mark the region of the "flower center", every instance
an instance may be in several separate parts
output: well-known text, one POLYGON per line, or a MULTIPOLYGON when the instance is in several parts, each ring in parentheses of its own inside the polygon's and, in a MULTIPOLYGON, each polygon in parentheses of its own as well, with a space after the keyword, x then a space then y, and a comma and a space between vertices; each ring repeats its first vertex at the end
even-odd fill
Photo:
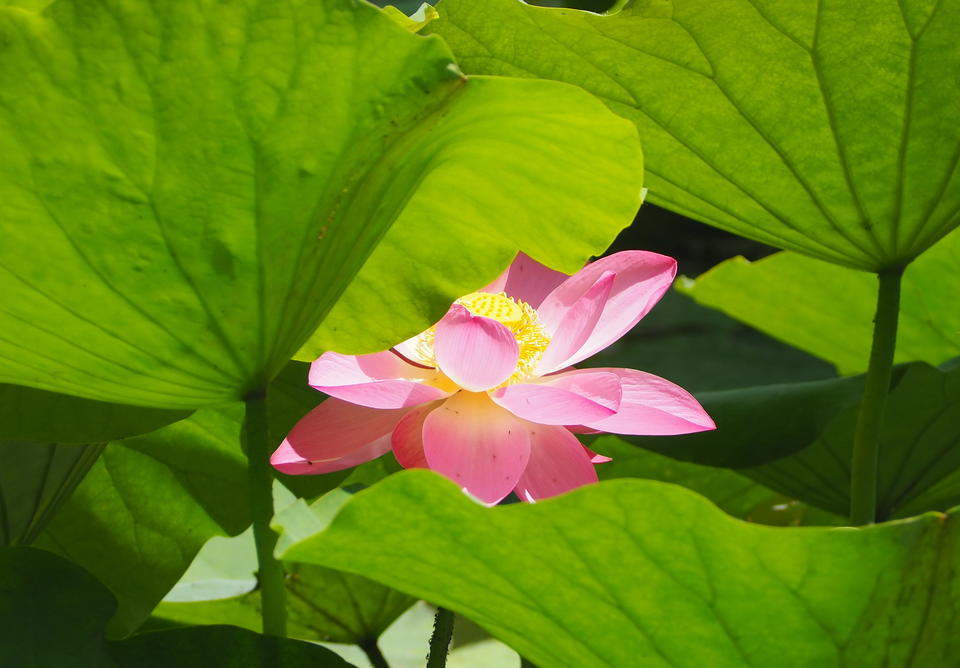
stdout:
MULTIPOLYGON (((492 293, 474 292, 458 299, 454 302, 465 307, 474 315, 490 318, 500 323, 513 333, 518 345, 519 355, 515 371, 500 387, 525 380, 533 374, 550 341, 535 309, 525 302, 511 298, 503 293, 492 293)), ((436 366, 433 349, 435 337, 435 326, 420 334, 416 342, 417 355, 427 366, 436 366)))
POLYGON ((490 318, 499 322, 512 331, 521 324, 525 316, 524 309, 513 299, 502 293, 492 293, 474 292, 456 300, 456 303, 465 307, 474 315, 490 318))

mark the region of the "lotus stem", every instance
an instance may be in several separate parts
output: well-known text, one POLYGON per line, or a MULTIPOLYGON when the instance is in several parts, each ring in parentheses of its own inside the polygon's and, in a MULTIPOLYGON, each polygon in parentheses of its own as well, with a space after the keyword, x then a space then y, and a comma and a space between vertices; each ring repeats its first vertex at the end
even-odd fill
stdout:
POLYGON ((358 645, 364 652, 373 668, 390 668, 388 663, 378 645, 376 638, 372 638, 361 641, 358 645))
POLYGON ((438 607, 436 612, 433 632, 430 642, 427 660, 427 668, 442 668, 446 666, 449 647, 452 638, 454 622, 453 612, 442 607, 438 607))
POLYGON ((282 637, 286 637, 285 573, 282 565, 273 554, 279 536, 269 527, 274 513, 273 500, 273 477, 269 461, 270 445, 268 434, 266 390, 249 394, 245 399, 245 416, 243 430, 243 446, 248 459, 248 486, 253 517, 253 527, 258 563, 258 577, 261 600, 262 630, 264 634, 282 637))
POLYGON ((886 399, 890 388, 897 333, 900 298, 900 291, 903 268, 899 267, 878 273, 879 281, 877 307, 874 322, 873 339, 868 369, 854 437, 854 446, 851 469, 851 495, 850 523, 857 526, 876 522, 877 500, 877 479, 880 443, 886 399))

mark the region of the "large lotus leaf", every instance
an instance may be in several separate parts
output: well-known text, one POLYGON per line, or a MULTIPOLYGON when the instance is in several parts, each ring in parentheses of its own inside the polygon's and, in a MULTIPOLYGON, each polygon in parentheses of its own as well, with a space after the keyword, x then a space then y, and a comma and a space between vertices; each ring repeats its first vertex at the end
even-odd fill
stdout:
POLYGON ((0 486, 0 545, 29 544, 35 539, 84 477, 99 455, 106 441, 151 431, 186 417, 188 412, 107 403, 20 386, 0 384, 0 486))
POLYGON ((472 619, 538 666, 695 666, 948 665, 960 650, 960 620, 954 612, 960 584, 955 564, 960 555, 958 514, 929 514, 910 520, 861 529, 763 527, 731 518, 701 497, 680 487, 649 481, 607 481, 546 502, 487 509, 468 498, 454 485, 432 472, 415 470, 400 473, 355 496, 325 530, 288 548, 283 557, 348 570, 449 608, 472 619))
POLYGON ((121 642, 105 641, 104 627, 116 604, 106 588, 82 568, 52 554, 29 548, 0 549, 0 665, 27 668, 87 668, 92 667, 203 668, 212 665, 234 668, 260 665, 278 668, 346 667, 350 665, 325 648, 292 640, 261 636, 244 629, 221 626, 187 628, 140 635, 121 642))
MULTIPOLYGON (((787 252, 782 252, 752 263, 738 257, 724 262, 694 280, 680 280, 676 287, 701 304, 715 308, 766 333, 834 364, 843 374, 860 373, 867 369, 877 286, 875 277, 787 252)), ((960 293, 960 231, 954 231, 908 267, 903 277, 901 305, 895 362, 921 361, 938 364, 960 355, 960 310, 957 306, 957 297, 960 293)))
POLYGON ((876 270, 907 262, 960 223, 960 125, 955 122, 960 96, 956 83, 960 66, 960 0, 636 0, 614 15, 538 8, 513 0, 443 0, 438 7, 441 17, 425 28, 446 38, 465 72, 540 77, 573 82, 601 97, 613 110, 636 123, 645 146, 650 201, 738 234, 848 266, 876 270))
MULTIPOLYGON (((960 503, 960 367, 947 372, 922 364, 910 365, 888 398, 883 429, 880 436, 880 455, 878 477, 878 516, 882 519, 908 516, 929 510, 944 510, 960 503)), ((832 512, 843 514, 849 509, 850 470, 857 413, 856 407, 849 407, 838 413, 820 436, 803 449, 789 456, 740 472, 768 486, 832 512)))
POLYGON ((115 606, 112 596, 95 578, 78 566, 52 554, 26 547, 0 548, 0 665, 37 667, 56 666, 84 668, 90 666, 110 666, 104 640, 104 627, 115 606))
POLYGON ((364 264, 364 284, 351 291, 323 340, 339 347, 380 348, 428 322, 453 297, 495 276, 519 247, 550 264, 569 271, 606 246, 638 207, 642 166, 636 130, 583 91, 557 82, 462 77, 441 40, 412 35, 371 5, 345 0, 307 2, 176 0, 159 5, 143 0, 57 0, 38 13, 0 6, 0 199, 4 202, 0 230, 0 360, 0 380, 102 400, 184 409, 237 399, 268 382, 316 328, 364 264))

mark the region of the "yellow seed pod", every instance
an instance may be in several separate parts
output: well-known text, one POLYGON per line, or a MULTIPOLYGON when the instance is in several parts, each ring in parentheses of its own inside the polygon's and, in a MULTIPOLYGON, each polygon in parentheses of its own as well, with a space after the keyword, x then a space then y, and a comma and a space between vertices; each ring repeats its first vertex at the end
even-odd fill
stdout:
POLYGON ((472 314, 493 319, 513 330, 521 324, 525 316, 523 309, 511 298, 502 293, 492 293, 474 292, 458 299, 457 303, 467 308, 472 314))

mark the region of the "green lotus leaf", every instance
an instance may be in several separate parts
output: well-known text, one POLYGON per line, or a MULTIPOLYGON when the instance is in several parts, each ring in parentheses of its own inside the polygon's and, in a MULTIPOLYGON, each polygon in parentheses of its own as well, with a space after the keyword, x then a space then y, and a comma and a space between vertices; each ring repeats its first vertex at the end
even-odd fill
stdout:
POLYGON ((411 469, 354 496, 326 529, 285 549, 282 557, 351 571, 464 614, 538 666, 675 666, 948 665, 960 647, 960 627, 953 611, 960 584, 955 564, 960 555, 957 511, 859 529, 819 527, 786 528, 758 526, 729 517, 704 498, 680 487, 651 481, 621 480, 603 482, 545 502, 488 509, 468 498, 455 485, 431 472, 411 469))
POLYGON ((294 3, 257 0, 235 3, 177 0, 159 6, 140 0, 58 0, 35 12, 0 6, 0 200, 4 201, 0 249, 0 380, 99 400, 168 408, 193 408, 236 400, 266 385, 324 320, 316 346, 363 349, 384 348, 430 323, 451 300, 494 277, 520 248, 557 268, 571 270, 606 247, 639 207, 642 163, 636 130, 582 90, 555 82, 462 77, 442 40, 411 34, 370 4, 343 0, 294 3))
POLYGON ((575 83, 605 100, 610 108, 636 124, 644 143, 651 202, 744 236, 843 265, 874 271, 906 264, 960 223, 960 125, 954 121, 960 104, 957 76, 960 69, 960 0, 793 0, 635 0, 613 15, 534 7, 515 0, 444 0, 437 6, 441 16, 425 29, 445 37, 465 73, 539 77, 575 83))

